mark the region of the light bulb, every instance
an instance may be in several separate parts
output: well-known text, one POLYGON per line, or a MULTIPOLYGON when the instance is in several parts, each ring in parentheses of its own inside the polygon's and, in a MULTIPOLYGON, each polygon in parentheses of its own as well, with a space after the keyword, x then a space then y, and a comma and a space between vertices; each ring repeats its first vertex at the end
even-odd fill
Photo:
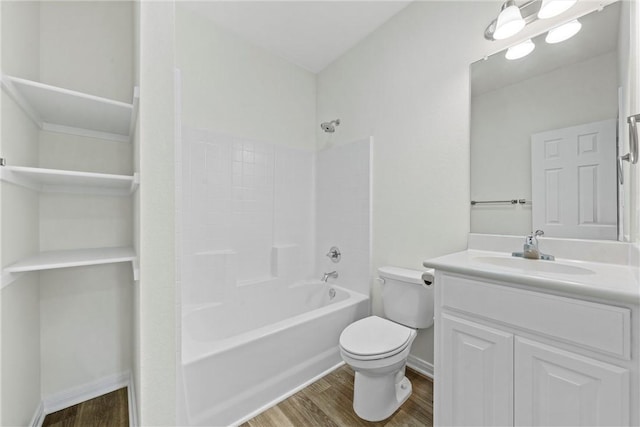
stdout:
POLYGON ((577 0, 543 0, 539 11, 537 15, 539 19, 545 19, 554 17, 562 13, 570 8, 575 4, 577 0))
POLYGON ((499 40, 510 37, 517 33, 524 28, 525 22, 521 14, 520 10, 515 4, 513 0, 508 0, 503 6, 503 8, 498 16, 496 23, 496 27, 493 36, 494 39, 499 40))
POLYGON ((532 52, 535 48, 535 44, 530 39, 517 45, 510 47, 505 54, 505 58, 509 60, 513 60, 525 57, 532 52))
POLYGON ((545 39, 546 42, 552 44, 561 42, 566 40, 572 37, 580 31, 582 24, 578 20, 574 20, 555 28, 551 29, 548 33, 545 39))

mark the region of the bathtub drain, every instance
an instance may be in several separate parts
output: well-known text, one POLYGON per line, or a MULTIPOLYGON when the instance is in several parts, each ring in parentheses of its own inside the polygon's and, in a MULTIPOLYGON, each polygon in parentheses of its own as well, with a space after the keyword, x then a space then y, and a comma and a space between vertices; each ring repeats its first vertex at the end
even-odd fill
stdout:
POLYGON ((335 289, 334 288, 330 288, 329 291, 329 295, 330 299, 333 299, 335 297, 336 293, 335 289))

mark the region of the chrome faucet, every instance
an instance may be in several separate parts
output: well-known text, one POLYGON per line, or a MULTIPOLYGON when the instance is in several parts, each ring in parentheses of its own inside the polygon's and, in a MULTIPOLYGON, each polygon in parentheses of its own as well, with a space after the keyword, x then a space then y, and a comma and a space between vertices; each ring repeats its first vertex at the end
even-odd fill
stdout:
POLYGON ((333 272, 325 273, 324 273, 322 278, 321 281, 326 282, 330 278, 334 278, 334 279, 338 277, 338 275, 337 271, 331 271, 333 272))
POLYGON ((541 253, 539 250, 538 236, 543 236, 544 232, 541 230, 537 230, 531 234, 525 237, 525 241, 522 252, 513 252, 511 256, 517 257, 521 257, 529 259, 555 260, 555 257, 551 255, 541 253))

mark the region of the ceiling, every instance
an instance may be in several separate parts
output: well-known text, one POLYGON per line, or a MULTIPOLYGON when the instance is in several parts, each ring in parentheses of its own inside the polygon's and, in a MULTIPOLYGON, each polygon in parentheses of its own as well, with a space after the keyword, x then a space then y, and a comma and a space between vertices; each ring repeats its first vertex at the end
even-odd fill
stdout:
POLYGON ((266 1, 180 1, 180 5, 210 20, 219 26, 227 29, 244 39, 312 72, 317 73, 358 43, 389 19, 410 4, 412 0, 381 1, 377 0, 335 1, 328 0, 316 1, 266 1))

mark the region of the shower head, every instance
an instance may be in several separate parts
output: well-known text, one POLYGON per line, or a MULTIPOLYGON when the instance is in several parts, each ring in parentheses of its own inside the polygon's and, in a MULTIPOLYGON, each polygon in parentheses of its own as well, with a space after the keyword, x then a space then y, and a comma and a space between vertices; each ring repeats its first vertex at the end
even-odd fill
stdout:
POLYGON ((325 122, 321 124, 321 128, 327 133, 331 133, 335 132, 335 127, 340 125, 340 119, 336 119, 330 122, 325 122))

